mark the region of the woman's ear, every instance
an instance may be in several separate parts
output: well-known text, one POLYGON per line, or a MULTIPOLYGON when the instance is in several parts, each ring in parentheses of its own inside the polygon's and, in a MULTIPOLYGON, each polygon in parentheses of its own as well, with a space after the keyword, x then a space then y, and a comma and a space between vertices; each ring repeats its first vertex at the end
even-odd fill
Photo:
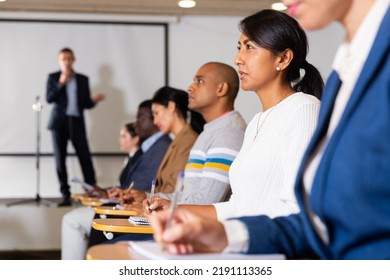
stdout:
POLYGON ((276 69, 278 67, 279 70, 277 71, 281 71, 287 68, 291 62, 294 56, 294 54, 292 50, 288 48, 278 54, 277 57, 278 57, 276 69))
POLYGON ((176 105, 173 101, 169 101, 168 104, 167 109, 168 107, 169 112, 174 113, 176 109, 176 105))

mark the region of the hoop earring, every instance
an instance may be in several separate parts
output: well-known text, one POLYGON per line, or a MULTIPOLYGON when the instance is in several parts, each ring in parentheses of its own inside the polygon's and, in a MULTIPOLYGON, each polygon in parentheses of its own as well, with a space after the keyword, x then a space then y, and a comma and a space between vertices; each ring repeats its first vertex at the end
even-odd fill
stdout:
POLYGON ((281 70, 281 69, 278 65, 276 68, 277 73, 278 72, 282 71, 281 70))

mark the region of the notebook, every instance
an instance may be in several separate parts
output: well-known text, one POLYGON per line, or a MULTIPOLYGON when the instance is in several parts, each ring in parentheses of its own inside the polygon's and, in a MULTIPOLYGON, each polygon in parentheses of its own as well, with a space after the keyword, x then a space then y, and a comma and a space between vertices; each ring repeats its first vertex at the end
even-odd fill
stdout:
POLYGON ((150 225, 149 222, 148 218, 145 217, 131 216, 128 218, 129 222, 130 222, 135 225, 150 225))

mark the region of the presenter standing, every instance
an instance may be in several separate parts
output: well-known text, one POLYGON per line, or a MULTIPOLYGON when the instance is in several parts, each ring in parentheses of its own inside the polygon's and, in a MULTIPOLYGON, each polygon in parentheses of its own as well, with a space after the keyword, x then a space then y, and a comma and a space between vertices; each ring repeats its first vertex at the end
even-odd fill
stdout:
POLYGON ((63 48, 58 55, 58 62, 60 66, 60 71, 49 74, 47 82, 47 89, 46 98, 47 102, 54 104, 49 121, 48 128, 52 132, 53 146, 56 165, 56 170, 60 185, 60 189, 63 199, 57 206, 67 206, 71 205, 70 190, 68 183, 68 179, 66 165, 67 145, 69 140, 71 141, 81 166, 85 182, 94 186, 96 182, 94 168, 92 162, 86 134, 83 110, 92 108, 99 102, 105 98, 105 94, 98 94, 91 98, 88 77, 74 71, 73 66, 75 59, 73 51, 68 48, 63 48))

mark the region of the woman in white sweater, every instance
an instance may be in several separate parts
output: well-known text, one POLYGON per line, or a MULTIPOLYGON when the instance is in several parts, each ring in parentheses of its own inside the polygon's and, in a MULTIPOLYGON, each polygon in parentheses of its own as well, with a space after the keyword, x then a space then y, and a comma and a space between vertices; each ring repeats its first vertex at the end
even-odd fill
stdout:
MULTIPOLYGON (((239 216, 264 214, 272 217, 291 214, 298 211, 293 190, 297 170, 306 147, 316 126, 320 104, 319 98, 323 87, 323 81, 317 69, 306 61, 308 47, 306 35, 295 19, 283 13, 272 10, 263 10, 241 21, 240 26, 242 34, 238 42, 238 53, 234 61, 237 66, 242 89, 246 91, 254 91, 259 97, 263 111, 255 115, 247 127, 242 148, 230 168, 229 175, 232 191, 232 195, 229 201, 206 206, 194 205, 184 205, 180 206, 220 220, 239 216), (304 77, 299 74, 301 70, 305 71, 304 77)), ((166 208, 168 204, 157 200, 150 208, 166 208)))
POLYGON ((256 114, 247 127, 242 148, 231 166, 229 175, 232 191, 232 196, 228 202, 214 204, 219 221, 232 217, 265 214, 271 217, 286 215, 298 211, 298 208, 293 191, 297 170, 305 149, 315 128, 320 104, 318 99, 310 95, 298 92, 288 96, 278 104, 267 109, 263 112, 256 114))

